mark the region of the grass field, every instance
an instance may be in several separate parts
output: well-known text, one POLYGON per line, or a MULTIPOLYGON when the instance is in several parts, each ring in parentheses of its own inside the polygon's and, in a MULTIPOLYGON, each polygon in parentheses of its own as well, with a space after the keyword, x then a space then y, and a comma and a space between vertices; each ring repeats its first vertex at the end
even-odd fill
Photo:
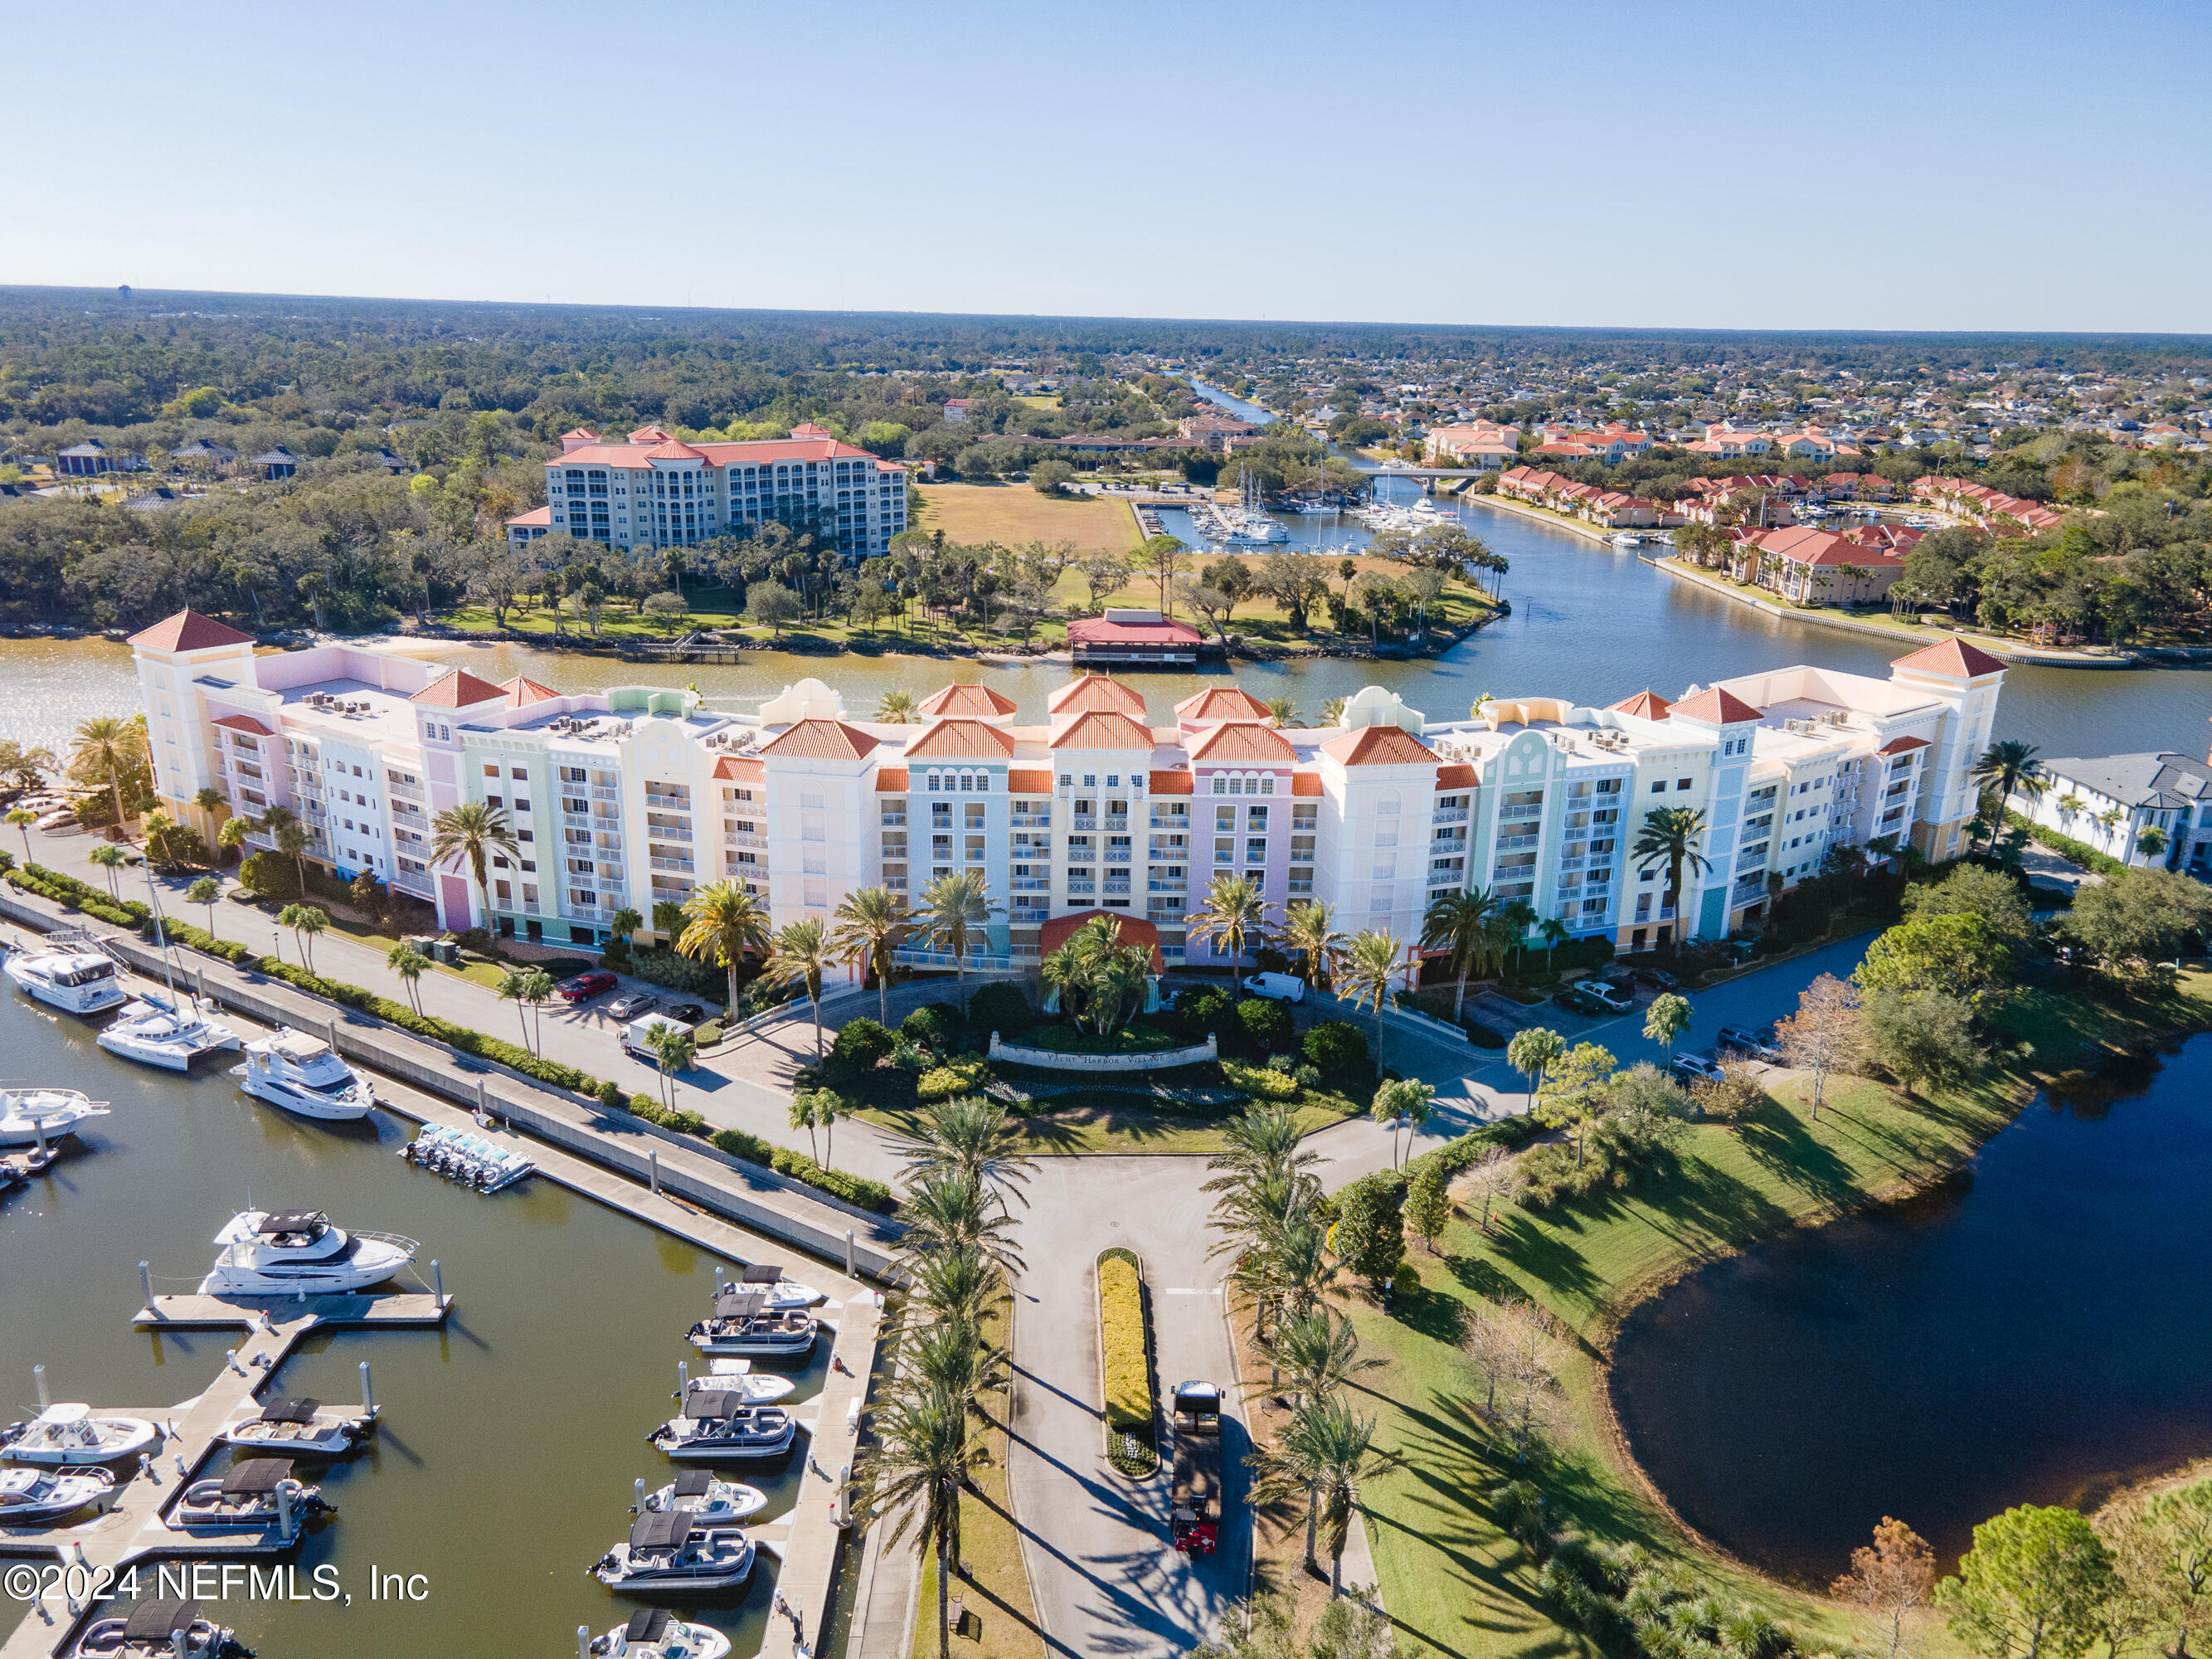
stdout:
POLYGON ((1073 541, 1080 556, 1100 552, 1132 552, 1140 543, 1133 514, 1122 500, 1089 496, 1059 498, 1045 496, 1024 483, 1000 484, 930 483, 919 488, 921 505, 910 527, 934 532, 941 530, 948 541, 969 544, 995 542, 1012 547, 1041 540, 1049 544, 1073 541))
MULTIPOLYGON (((1115 1100, 1102 1091, 1060 1098, 1074 1103, 1017 1119, 1024 1153, 1040 1156, 1084 1153, 1149 1153, 1207 1155, 1220 1150, 1226 1112, 1182 1112, 1132 1096, 1115 1100)), ((1297 1115, 1301 1133, 1310 1133, 1365 1109, 1343 1096, 1309 1090, 1297 1115)), ((860 1119, 895 1133, 911 1133, 918 1129, 918 1114, 871 1108, 854 1114, 860 1119)))

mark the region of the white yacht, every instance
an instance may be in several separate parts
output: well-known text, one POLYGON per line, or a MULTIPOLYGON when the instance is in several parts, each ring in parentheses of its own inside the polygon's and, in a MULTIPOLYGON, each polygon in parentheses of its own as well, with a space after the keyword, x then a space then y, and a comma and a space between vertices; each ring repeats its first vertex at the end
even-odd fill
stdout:
POLYGON ((686 1335, 694 1346, 710 1355, 805 1359, 812 1353, 818 1326, 811 1315, 796 1310, 770 1310, 763 1296, 732 1290, 717 1298, 713 1316, 695 1323, 686 1335))
POLYGON ((386 1280, 408 1266, 419 1249, 416 1241, 394 1235, 363 1231, 350 1233, 332 1224, 321 1212, 251 1210, 237 1214, 212 1241, 223 1248, 198 1290, 202 1295, 225 1296, 323 1295, 356 1291, 386 1280))
POLYGON ((89 948, 21 950, 9 952, 0 969, 21 989, 37 1000, 73 1014, 86 1016, 106 1012, 128 1000, 118 979, 115 963, 102 951, 89 948))
POLYGON ((21 1088, 0 1090, 0 1146, 31 1146, 74 1132, 82 1121, 111 1113, 106 1103, 94 1103, 80 1091, 58 1089, 21 1088))
POLYGON ((607 1552, 591 1570, 602 1583, 616 1590, 639 1593, 720 1590, 741 1587, 749 1581, 755 1562, 756 1547, 740 1528, 693 1530, 690 1516, 677 1512, 642 1514, 634 1523, 627 1540, 607 1552))
POLYGON ((788 1279, 786 1268, 779 1264, 762 1264, 742 1267, 735 1279, 716 1286, 715 1296, 718 1300, 730 1290, 758 1294, 765 1299, 765 1306, 774 1311, 806 1309, 825 1302, 826 1293, 788 1279))
POLYGON ((797 1425, 787 1411, 779 1407, 747 1406, 734 1394, 693 1390, 682 1401, 681 1414, 659 1426, 647 1438, 671 1458, 695 1461, 743 1461, 774 1459, 787 1454, 794 1443, 797 1425))
POLYGON ((687 1470, 674 1481, 644 1497, 642 1509, 645 1513, 685 1513, 691 1516, 694 1528, 708 1528, 735 1523, 749 1518, 767 1506, 767 1497, 757 1488, 718 1479, 708 1470, 687 1470))
POLYGON ((64 1518, 101 1499, 112 1489, 113 1477, 106 1468, 93 1468, 74 1473, 53 1474, 33 1468, 0 1469, 0 1528, 46 1525, 64 1518))
POLYGON ((374 1431, 379 1413, 373 1408, 358 1411, 325 1410, 320 1401, 312 1398, 280 1398, 265 1402, 258 1414, 228 1426, 216 1437, 226 1444, 294 1457, 335 1458, 347 1454, 374 1431))
POLYGON ((247 1093, 301 1115, 324 1120, 353 1120, 366 1117, 374 1103, 373 1085, 346 1065, 325 1041, 282 1026, 276 1035, 244 1044, 245 1064, 230 1071, 247 1093))
POLYGON ((106 1463, 137 1455, 157 1446, 162 1437, 157 1425, 144 1419, 118 1416, 94 1417, 91 1407, 81 1402, 49 1405, 33 1420, 9 1424, 0 1429, 0 1457, 20 1463, 53 1467, 73 1467, 106 1463))
POLYGON ((256 1458, 235 1464, 220 1476, 194 1481, 179 1497, 168 1518, 172 1527, 200 1530, 266 1530, 289 1522, 294 1530, 312 1516, 329 1508, 315 1486, 305 1486, 294 1477, 292 1462, 284 1458, 256 1458))
POLYGON ((731 1640, 714 1627, 679 1620, 664 1608, 639 1609, 627 1623, 591 1640, 586 1651, 592 1659, 726 1659, 732 1650, 731 1640))
POLYGON ((231 1029, 204 1016, 195 999, 180 1008, 171 998, 150 993, 130 1002, 95 1037, 100 1047, 128 1059, 182 1072, 189 1069, 193 1061, 204 1054, 240 1048, 240 1039, 231 1029))
POLYGON ((70 1653, 77 1659, 222 1659, 248 1652, 236 1644, 234 1632, 201 1616, 199 1602, 187 1600, 161 1600, 139 1602, 126 1614, 100 1619, 89 1625, 70 1653))
POLYGON ((709 1361, 709 1375, 687 1378, 684 1393, 700 1390, 730 1393, 738 1395, 742 1404, 765 1405, 782 1400, 794 1391, 795 1381, 789 1376, 765 1375, 755 1371, 750 1359, 720 1358, 709 1361))

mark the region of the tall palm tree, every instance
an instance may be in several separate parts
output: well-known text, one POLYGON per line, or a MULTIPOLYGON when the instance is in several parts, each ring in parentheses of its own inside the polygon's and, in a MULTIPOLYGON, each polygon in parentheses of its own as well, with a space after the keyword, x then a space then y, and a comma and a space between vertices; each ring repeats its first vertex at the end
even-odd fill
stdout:
POLYGON ((1534 1095, 1548 1070, 1565 1053, 1566 1044, 1561 1035, 1547 1028, 1530 1027, 1516 1033, 1507 1044, 1506 1054, 1508 1065, 1522 1074, 1528 1082, 1527 1109, 1532 1111, 1534 1095))
POLYGON ((1631 850, 1642 872, 1664 866, 1668 872, 1664 907, 1675 912, 1669 945, 1677 955, 1688 923, 1680 903, 1685 870, 1700 876, 1711 867, 1711 862, 1697 848, 1705 835, 1705 816, 1701 808, 1667 807, 1649 811, 1631 850))
POLYGON ((249 819, 234 816, 227 819, 218 829, 216 840, 218 850, 222 852, 234 852, 243 846, 247 836, 252 832, 253 825, 249 819))
POLYGON ((1005 1277, 999 1265, 979 1246, 969 1244, 916 1256, 907 1263, 908 1273, 907 1315, 909 1322, 945 1322, 981 1325, 1005 1291, 1005 1277))
POLYGON ((123 849, 119 846, 103 843, 93 847, 87 854, 88 861, 104 871, 112 899, 120 900, 116 872, 124 863, 123 849))
POLYGON ((72 770, 81 769, 86 775, 105 778, 110 788, 118 830, 127 820, 119 784, 122 775, 139 764, 144 751, 144 740, 132 720, 120 717, 102 715, 84 721, 76 727, 72 770))
POLYGON ((913 723, 915 720, 914 699, 910 692, 902 690, 895 690, 884 692, 879 698, 875 717, 878 722, 901 725, 913 723))
POLYGON ((1333 1315, 1328 1308, 1318 1308, 1308 1314, 1285 1321, 1261 1348, 1272 1364, 1279 1367, 1292 1394, 1295 1407, 1334 1394, 1355 1375, 1385 1364, 1381 1358, 1359 1356, 1360 1341, 1349 1319, 1333 1315))
POLYGON ((686 923, 676 942, 679 953, 696 960, 711 959, 726 969, 726 1002, 733 1016, 738 1005, 738 969, 744 956, 764 950, 769 941, 769 913, 756 896, 734 880, 718 880, 699 886, 682 907, 686 923))
POLYGON ((645 926, 645 920, 642 915, 634 908, 625 906, 615 911, 608 924, 611 936, 627 942, 632 934, 645 926))
POLYGON ((16 806, 9 810, 5 816, 5 823, 18 829, 23 843, 26 865, 34 861, 27 835, 28 827, 37 820, 38 814, 25 807, 16 806))
POLYGON ((904 1176, 909 1182, 937 1173, 968 1174, 987 1183, 1002 1198, 1027 1182, 1034 1169, 1030 1158, 1020 1150, 1024 1137, 1003 1104, 987 1097, 974 1095, 932 1103, 917 1127, 898 1133, 890 1141, 890 1149, 906 1160, 904 1176))
POLYGON ((1188 931, 1205 939, 1217 954, 1225 949, 1232 958, 1232 981, 1241 981, 1241 960, 1245 945, 1264 943, 1267 907, 1259 886, 1247 875, 1218 874, 1212 878, 1204 902, 1186 919, 1188 931))
POLYGON ((903 901, 885 887, 878 885, 850 891, 836 908, 831 943, 848 964, 859 960, 878 979, 880 1023, 888 1027, 888 982, 892 965, 892 954, 907 926, 909 918, 903 901))
POLYGON ((1025 1265, 1012 1241, 1012 1220, 988 1183, 966 1170, 949 1170, 920 1176, 907 1182, 899 1215, 908 1229, 901 1242, 902 1255, 909 1261, 950 1255, 962 1249, 975 1248, 1004 1273, 1020 1273, 1025 1265))
POLYGON ((532 1047, 525 994, 529 975, 520 970, 510 969, 503 975, 495 990, 501 1000, 514 1000, 526 1051, 532 1047))
POLYGON ((1395 937, 1385 932, 1367 929, 1354 936, 1347 950, 1342 978, 1355 1006, 1371 1002, 1376 1022, 1376 1060, 1379 1070, 1383 1054, 1382 1013, 1389 997, 1393 981, 1401 971, 1401 944, 1395 937))
POLYGON ((1485 950, 1486 928, 1498 903, 1493 891, 1484 889, 1440 893, 1431 902, 1423 921, 1422 949, 1447 951, 1458 979, 1453 1015, 1455 1023, 1462 1018, 1465 993, 1470 970, 1485 950))
POLYGON ((270 806, 260 817, 258 829, 269 836, 276 853, 294 861, 300 895, 303 901, 307 896, 304 854, 310 840, 306 824, 289 809, 279 805, 270 806))
POLYGON ((988 1457, 987 1446, 965 1398, 951 1388, 927 1385, 896 1393, 870 1417, 874 1442, 861 1454, 854 1475, 861 1496, 855 1508, 855 1525, 889 1520, 886 1547, 895 1547, 918 1528, 921 1544, 935 1552, 939 1659, 950 1659, 949 1590, 959 1531, 959 1510, 963 1486, 988 1457))
POLYGON ((1996 828, 2001 827, 2011 797, 2016 793, 2031 800, 2041 796, 2051 775, 2038 758, 2038 746, 2014 738, 1993 742, 1970 769, 1970 775, 1978 784, 1995 793, 1997 800, 1989 837, 1993 842, 1996 828))
POLYGON ((1348 700, 1341 696, 1324 700, 1322 710, 1322 724, 1324 728, 1342 725, 1345 708, 1348 700))
POLYGON ((494 850, 519 858, 519 843, 503 809, 469 800, 441 811, 433 820, 432 860, 459 866, 465 860, 478 890, 483 926, 490 927, 492 913, 489 896, 488 860, 494 850))
POLYGON ((530 1008, 538 1053, 543 1054, 542 1018, 544 1006, 556 995, 556 985, 551 975, 541 968, 532 969, 526 975, 521 994, 522 1001, 530 1008))
POLYGON ((2084 798, 2070 790, 2060 797, 2057 804, 2063 823, 2069 830, 2074 820, 2082 811, 2087 804, 2084 798))
POLYGON ((915 918, 933 948, 945 951, 954 957, 958 1000, 964 1020, 967 1010, 964 986, 965 966, 974 932, 987 926, 991 916, 1003 913, 1003 908, 991 903, 987 881, 981 872, 964 871, 935 878, 923 890, 921 904, 915 918))
POLYGON ((208 911, 208 932, 211 937, 216 937, 215 906, 222 891, 220 877, 208 875, 198 878, 191 884, 185 895, 185 902, 203 904, 208 911))
POLYGON ((775 934, 764 975, 775 985, 802 984, 811 1002, 818 1061, 824 1053, 820 1013, 821 997, 824 975, 835 958, 825 927, 819 919, 809 918, 787 924, 775 934))
POLYGON ((1318 989, 1321 980, 1333 981, 1346 942, 1345 936, 1333 927, 1333 907, 1310 900, 1293 903, 1287 908, 1279 941, 1285 952, 1304 964, 1303 973, 1310 989, 1318 989))
POLYGON ((1331 1595, 1341 1595, 1342 1559, 1353 1511, 1358 1508, 1362 1488, 1401 1463, 1399 1456, 1378 1446, 1376 1419, 1358 1415, 1340 1399, 1324 1397, 1310 1401, 1296 1416, 1285 1436, 1297 1444, 1298 1461, 1308 1474, 1317 1499, 1322 1540, 1331 1557, 1331 1595))
POLYGON ((387 966, 402 981, 408 994, 410 1004, 418 1016, 422 1012, 419 991, 419 983, 422 972, 429 964, 429 959, 410 945, 404 942, 392 945, 387 954, 387 966))
POLYGON ((1300 722, 1295 705, 1289 697, 1279 696, 1266 701, 1269 720, 1279 729, 1297 726, 1300 722))
POLYGON ((1553 953, 1557 946, 1566 943, 1571 939, 1571 933, 1562 920, 1557 917, 1547 917, 1542 920, 1539 930, 1545 945, 1547 961, 1546 968, 1547 974, 1552 968, 1553 953))

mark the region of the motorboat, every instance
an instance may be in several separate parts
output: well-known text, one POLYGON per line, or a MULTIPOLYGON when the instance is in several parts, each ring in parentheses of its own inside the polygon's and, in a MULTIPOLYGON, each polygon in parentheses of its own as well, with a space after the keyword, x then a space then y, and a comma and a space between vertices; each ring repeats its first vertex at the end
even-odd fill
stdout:
POLYGON ((239 1296, 348 1293, 385 1281, 408 1266, 420 1248, 414 1239, 369 1231, 349 1232, 331 1224, 321 1211, 248 1211, 238 1213, 212 1240, 223 1249, 198 1288, 202 1295, 239 1296))
POLYGON ((324 1120, 343 1121, 365 1118, 374 1103, 373 1085, 345 1064, 327 1042, 286 1026, 274 1035, 244 1044, 245 1063, 231 1071, 247 1093, 301 1115, 324 1120))
POLYGON ((742 1267, 737 1277, 726 1285, 718 1284, 715 1294, 718 1300, 729 1288, 762 1295, 771 1311, 810 1308, 826 1301, 826 1293, 788 1279, 783 1265, 761 1264, 742 1267))
POLYGON ((226 1444, 294 1457, 331 1458, 344 1455, 374 1432, 379 1413, 374 1407, 360 1411, 329 1411, 313 1398, 280 1398, 265 1402, 258 1415, 226 1427, 216 1437, 226 1444))
POLYGON ((94 1039, 101 1048, 128 1059, 183 1072, 202 1055, 240 1048, 240 1039, 230 1028, 205 1017, 194 1001, 181 1008, 163 995, 150 994, 129 1002, 94 1039))
POLYGON ((265 1530, 278 1527, 295 1532, 307 1518, 331 1508, 321 1498, 319 1487, 304 1485, 295 1477, 290 1459, 254 1458, 235 1464, 221 1476, 198 1480, 186 1487, 168 1516, 173 1527, 198 1530, 265 1530))
POLYGON ((399 1155, 414 1164, 487 1193, 498 1191, 525 1178, 535 1171, 535 1163, 518 1148, 504 1148, 482 1137, 447 1125, 425 1124, 414 1139, 399 1149, 399 1155))
POLYGON ((587 1651, 592 1659, 726 1659, 732 1649, 729 1638, 714 1627, 677 1620, 667 1609, 648 1608, 637 1610, 625 1626, 618 1626, 590 1641, 587 1651))
POLYGON ((627 1540, 607 1552, 590 1571, 604 1584, 620 1592, 711 1591, 740 1588, 749 1581, 756 1559, 756 1547, 741 1528, 694 1530, 690 1516, 679 1511, 642 1514, 635 1520, 627 1540))
POLYGON ((735 1394, 692 1389, 682 1402, 681 1413, 650 1433, 648 1441, 672 1458, 698 1461, 767 1460, 785 1455, 794 1443, 798 1425, 788 1412, 781 1407, 745 1405, 735 1394))
POLYGON ((36 1419, 0 1427, 0 1457, 19 1463, 53 1467, 72 1467, 106 1463, 133 1457, 160 1444, 161 1431, 151 1420, 120 1416, 94 1416, 90 1407, 79 1402, 46 1406, 36 1419))
POLYGON ((735 1523, 749 1518, 767 1506, 767 1497, 757 1488, 718 1479, 709 1470, 686 1470, 674 1481, 644 1497, 642 1513, 685 1513, 691 1516, 694 1528, 708 1528, 735 1523))
POLYGON ((83 1120, 110 1114, 111 1109, 106 1103, 94 1102, 79 1091, 42 1088, 0 1089, 0 1146, 30 1146, 72 1133, 83 1120))
POLYGON ((100 1500, 112 1489, 113 1477, 105 1468, 93 1468, 73 1473, 56 1474, 33 1468, 0 1469, 0 1528, 47 1525, 100 1500))
POLYGON ((768 1405, 787 1397, 795 1389, 795 1382, 789 1376, 766 1375, 755 1371, 750 1358, 712 1358, 708 1375, 689 1378, 684 1391, 708 1390, 737 1394, 744 1404, 768 1405))
POLYGON ((250 1650, 238 1644, 233 1630, 202 1617, 198 1602, 188 1599, 141 1601, 126 1614, 100 1619, 89 1625, 70 1652, 75 1659, 229 1659, 230 1656, 250 1655, 250 1650))
POLYGON ((757 1292, 726 1291, 716 1301, 714 1315, 692 1325, 687 1338, 699 1351, 712 1355, 804 1359, 812 1352, 817 1325, 811 1314, 796 1310, 776 1311, 769 1308, 766 1297, 757 1292))
POLYGON ((1609 538, 1610 544, 1618 549, 1630 549, 1641 545, 1642 538, 1634 533, 1620 532, 1609 538))
POLYGON ((107 1012, 129 1000, 118 979, 116 963, 102 951, 87 946, 75 949, 21 950, 10 952, 0 969, 18 988, 35 1000, 77 1016, 88 1016, 107 1012))

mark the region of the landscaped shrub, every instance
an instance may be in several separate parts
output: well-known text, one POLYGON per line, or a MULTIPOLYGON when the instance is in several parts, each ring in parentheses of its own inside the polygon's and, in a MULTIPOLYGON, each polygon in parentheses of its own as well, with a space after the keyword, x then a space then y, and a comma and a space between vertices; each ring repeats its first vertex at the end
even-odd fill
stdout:
POLYGON ((906 1017, 900 1027, 901 1033, 916 1043, 943 1054, 956 1043, 963 1026, 957 1006, 939 1001, 915 1009, 906 1017))
POLYGON ((696 961, 664 947, 647 950, 632 949, 624 971, 651 984, 720 1003, 726 1000, 727 983, 726 970, 710 963, 696 961))
POLYGON ((1515 1149, 1538 1137, 1544 1127, 1525 1114, 1504 1118, 1464 1134, 1443 1146, 1409 1160, 1405 1171, 1409 1179, 1421 1168, 1433 1164, 1442 1170, 1447 1180, 1470 1167, 1492 1145, 1515 1149))
POLYGON ((1391 1282, 1405 1255, 1403 1212, 1406 1194, 1405 1177, 1396 1171, 1380 1171, 1352 1182, 1338 1194, 1339 1218, 1334 1225, 1333 1247, 1346 1268, 1376 1290, 1391 1282))
POLYGON ((1009 1042, 1036 1022, 1036 1017, 1020 986, 1004 981, 994 981, 977 989, 969 1000, 968 1023, 969 1030, 985 1036, 994 1030, 1009 1042))
POLYGON ((1364 1066, 1368 1060, 1368 1043, 1365 1033, 1356 1026, 1339 1019, 1317 1023, 1306 1032, 1302 1048, 1306 1059, 1326 1076, 1364 1066))
POLYGON ((1173 1011, 1175 1021, 1184 1036, 1191 1041, 1201 1040, 1207 1033, 1219 1033, 1226 1023, 1233 1018, 1234 999, 1227 989, 1212 984, 1186 988, 1176 998, 1173 1011))
POLYGON ((237 876, 240 883, 258 895, 270 898, 296 899, 301 892, 298 869, 294 860, 272 851, 258 851, 243 860, 237 876))
POLYGON ((136 905, 135 910, 114 904, 104 889, 95 889, 70 876, 48 871, 33 863, 21 871, 8 872, 7 880, 18 890, 28 891, 118 927, 139 927, 149 913, 143 904, 136 905))
POLYGON ((720 1042, 724 1035, 724 1021, 710 1018, 694 1029, 695 1045, 701 1048, 710 1047, 720 1042))
POLYGON ((916 1083, 917 1097, 923 1101, 932 1101, 978 1093, 989 1082, 991 1074, 988 1061, 977 1056, 948 1061, 923 1073, 916 1083))
POLYGON ((896 1041, 877 1020, 862 1015, 848 1022, 839 1030, 830 1051, 830 1060, 836 1070, 856 1075, 873 1071, 880 1060, 891 1055, 896 1041))
POLYGON ((1468 1020, 1465 1027, 1470 1040, 1475 1046, 1486 1049, 1501 1049, 1506 1047, 1509 1040, 1505 1035, 1479 1021, 1468 1020))
POLYGON ((242 942, 219 938, 201 928, 169 917, 165 923, 165 931, 169 940, 235 964, 244 963, 253 957, 254 952, 242 942))
POLYGON ((610 1111, 623 1109, 626 1104, 621 1087, 617 1082, 611 1079, 601 1082, 596 1095, 601 1106, 610 1111))
POLYGON ((1117 1248, 1102 1253, 1097 1265, 1103 1352, 1103 1401, 1110 1459, 1122 1472, 1139 1476, 1151 1473, 1158 1461, 1154 1437, 1156 1412, 1147 1359, 1142 1279, 1134 1254, 1117 1248), (1140 1450, 1133 1455, 1124 1436, 1134 1440, 1140 1450))
POLYGON ((1222 1060, 1218 1065, 1224 1084, 1256 1098, 1275 1101, 1288 1101, 1297 1099, 1303 1091, 1295 1076, 1265 1066, 1256 1066, 1232 1060, 1222 1060))
POLYGON ((2031 823, 2020 814, 2008 810, 2005 815, 2007 825, 2013 830, 2025 830, 2032 841, 2082 868, 2109 878, 2123 873, 2126 867, 2120 861, 2079 841, 2042 824, 2031 823))
POLYGON ((1236 1017, 1247 1039, 1263 1053, 1273 1053, 1287 1049, 1294 1042, 1295 1033, 1292 1018, 1282 1003, 1265 998, 1253 997, 1237 1004, 1236 1017))

